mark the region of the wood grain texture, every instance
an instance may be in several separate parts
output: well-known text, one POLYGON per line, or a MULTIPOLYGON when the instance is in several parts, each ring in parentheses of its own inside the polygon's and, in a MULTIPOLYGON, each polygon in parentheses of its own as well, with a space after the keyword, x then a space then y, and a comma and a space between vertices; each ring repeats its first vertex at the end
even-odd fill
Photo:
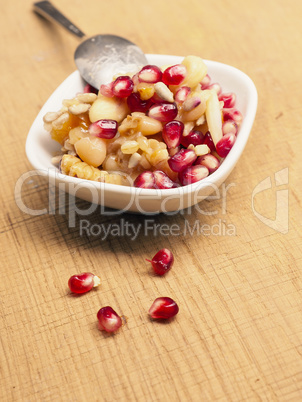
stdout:
MULTIPOLYGON (((124 2, 115 0, 109 2, 66 0, 54 3, 88 34, 111 33, 124 36, 140 45, 146 53, 186 55, 191 54, 233 65, 250 75, 259 90, 259 105, 256 120, 245 152, 225 185, 229 185, 225 205, 221 199, 202 202, 200 208, 170 216, 145 217, 137 215, 109 216, 101 215, 99 207, 87 217, 89 224, 105 228, 120 226, 126 222, 142 228, 135 241, 128 233, 118 237, 114 231, 104 240, 104 232, 94 236, 81 231, 81 220, 77 216, 74 227, 70 227, 69 218, 77 208, 89 208, 88 203, 78 200, 74 206, 68 197, 59 205, 59 192, 37 177, 22 186, 22 200, 29 207, 35 209, 47 208, 51 197, 52 213, 34 216, 22 212, 17 206, 14 192, 15 184, 20 176, 31 169, 24 150, 27 133, 40 108, 60 82, 75 69, 72 56, 77 40, 61 29, 44 21, 32 12, 32 3, 28 0, 4 3, 0 12, 1 46, 0 72, 2 112, 0 122, 1 147, 0 248, 2 278, 0 282, 0 401, 302 401, 302 350, 301 197, 302 96, 301 87, 302 43, 301 4, 298 0, 252 1, 157 0, 124 2), (275 219, 277 190, 288 191, 289 231, 284 234, 267 226, 254 215, 251 201, 254 188, 267 177, 271 177, 273 187, 255 197, 255 209, 268 219, 275 219), (154 299, 161 295, 173 297, 180 306, 179 314, 169 325, 150 321, 147 312, 154 299), (70 296, 67 287, 68 276, 81 271, 91 271, 101 276, 102 287, 81 297, 70 296), (129 319, 117 335, 107 336, 97 330, 96 313, 103 305, 110 305, 129 319), (175 255, 175 267, 163 278, 153 276, 146 260, 162 247, 169 247, 175 255), (289 173, 288 183, 278 187, 274 183, 275 173, 287 168, 289 173), (232 236, 217 232, 220 222, 236 229, 232 236), (166 225, 176 225, 180 235, 174 236, 159 231, 166 225), (205 225, 216 226, 217 233, 207 233, 205 225), (191 232, 196 222, 206 231, 191 232)), ((284 204, 281 223, 286 225, 287 213, 284 204)))

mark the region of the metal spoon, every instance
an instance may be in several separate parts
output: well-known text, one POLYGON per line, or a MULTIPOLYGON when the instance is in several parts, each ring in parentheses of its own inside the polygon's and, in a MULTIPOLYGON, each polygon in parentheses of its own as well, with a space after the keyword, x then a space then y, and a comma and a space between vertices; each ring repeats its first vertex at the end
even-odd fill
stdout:
MULTIPOLYGON (((126 39, 118 36, 105 34, 107 35, 96 35, 85 40, 77 47, 74 55, 75 63, 83 79, 95 88, 99 88, 101 84, 109 83, 114 75, 118 73, 125 73, 135 71, 141 66, 148 64, 146 57, 143 52, 138 46, 126 39)), ((42 1, 34 3, 34 11, 51 21, 58 23, 72 33, 80 38, 85 38, 85 34, 63 15, 48 1, 42 1)))

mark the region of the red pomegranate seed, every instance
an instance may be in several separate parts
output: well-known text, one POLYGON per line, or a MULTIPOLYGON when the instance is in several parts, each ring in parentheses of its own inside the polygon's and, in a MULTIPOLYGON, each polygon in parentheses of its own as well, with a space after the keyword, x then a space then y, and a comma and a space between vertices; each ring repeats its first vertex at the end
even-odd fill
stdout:
POLYGON ((151 106, 150 99, 146 101, 141 100, 139 94, 133 92, 127 99, 127 104, 129 108, 131 113, 136 112, 146 113, 150 106, 150 104, 151 106))
POLYGON ((168 160, 168 163, 171 169, 175 172, 180 172, 189 166, 190 166, 194 163, 197 158, 195 151, 190 149, 181 149, 180 151, 173 156, 168 160))
POLYGON ((201 100, 200 98, 195 96, 196 97, 191 97, 186 99, 183 104, 183 110, 186 111, 190 111, 194 109, 201 104, 201 100))
POLYGON ((97 276, 91 273, 87 272, 71 276, 69 279, 68 284, 69 288, 72 293, 81 294, 85 293, 89 291, 94 287, 96 287, 101 284, 100 283, 100 278, 97 276))
POLYGON ((215 145, 211 136, 210 132, 208 130, 204 136, 203 143, 204 144, 205 144, 209 147, 211 151, 214 151, 215 149, 215 145))
POLYGON ((207 88, 209 90, 215 90, 218 96, 219 95, 220 95, 222 91, 220 84, 216 83, 214 83, 210 84, 207 88))
POLYGON ((210 174, 217 170, 220 165, 220 161, 214 155, 210 154, 206 154, 198 157, 195 163, 195 165, 202 165, 206 167, 209 171, 210 174))
POLYGON ((191 91, 191 88, 187 86, 183 86, 177 90, 174 97, 175 101, 179 103, 183 103, 186 99, 191 91))
POLYGON ((141 100, 141 99, 138 93, 132 93, 127 99, 127 103, 131 113, 135 112, 139 112, 146 113, 150 106, 151 106, 152 102, 150 102, 150 100, 145 101, 141 100))
POLYGON ((148 171, 144 171, 138 176, 137 177, 134 182, 134 187, 141 188, 149 189, 153 189, 155 186, 155 180, 153 172, 148 171))
POLYGON ((174 262, 174 257, 172 253, 169 249, 165 248, 163 248, 156 253, 152 259, 153 260, 145 259, 149 262, 151 262, 154 272, 158 275, 162 276, 168 272, 171 269, 174 262))
POLYGON ((116 134, 118 129, 118 125, 117 121, 108 119, 101 119, 91 124, 88 129, 89 133, 94 136, 101 138, 108 139, 112 139, 116 134))
POLYGON ((216 150, 219 156, 224 158, 225 157, 226 157, 233 146, 236 140, 236 135, 233 133, 229 133, 227 134, 226 134, 220 139, 216 145, 216 150))
POLYGON ((179 179, 182 185, 184 186, 195 183, 203 179, 209 175, 209 171, 207 167, 202 165, 193 165, 195 166, 190 166, 185 169, 179 173, 179 179))
POLYGON ((93 93, 98 94, 98 90, 89 84, 86 84, 83 91, 85 93, 93 93))
POLYGON ((203 79, 200 84, 201 85, 201 89, 207 89, 211 82, 211 79, 209 75, 207 74, 203 79))
POLYGON ((162 81, 167 85, 180 85, 184 80, 186 76, 187 72, 186 67, 182 64, 178 64, 167 68, 163 73, 162 77, 162 81))
POLYGON ((175 148, 179 146, 182 134, 183 134, 184 129, 184 125, 181 121, 173 120, 164 125, 163 129, 162 134, 163 139, 167 145, 168 148, 175 148))
POLYGON ((148 116, 153 118, 162 122, 167 122, 171 121, 175 119, 178 113, 178 111, 177 106, 173 103, 159 103, 161 104, 156 104, 152 106, 149 110, 148 116))
POLYGON ((111 82, 111 83, 101 85, 100 88, 100 92, 103 96, 112 98, 114 96, 113 91, 113 83, 115 82, 111 82))
POLYGON ((198 145, 203 144, 204 136, 202 132, 198 130, 194 130, 194 129, 186 136, 182 136, 181 139, 181 145, 182 145, 187 148, 191 144, 195 146, 198 145))
POLYGON ((229 121, 225 121, 222 126, 222 131, 223 135, 230 133, 234 133, 236 136, 238 132, 238 125, 232 120, 227 120, 229 121))
POLYGON ((122 325, 122 320, 120 316, 109 306, 107 306, 100 309, 97 314, 97 318, 99 322, 99 329, 110 333, 113 332, 117 331, 122 325))
POLYGON ((169 319, 175 316, 179 312, 179 308, 176 302, 172 299, 168 297, 160 297, 156 299, 155 300, 149 310, 149 315, 154 319, 169 319))
POLYGON ((157 170, 153 172, 154 178, 154 188, 161 189, 168 189, 176 187, 176 183, 175 183, 169 178, 167 174, 162 171, 158 170, 157 170))
POLYGON ((240 111, 235 108, 223 108, 222 111, 223 119, 224 121, 233 120, 238 126, 241 124, 243 117, 240 111))
POLYGON ((218 96, 219 101, 223 101, 224 103, 224 108, 233 108, 235 105, 236 101, 236 97, 235 93, 223 93, 218 96))
POLYGON ((134 86, 132 79, 128 76, 119 76, 113 83, 112 87, 112 91, 114 95, 120 98, 125 98, 129 96, 132 93, 134 86))
POLYGON ((138 74, 138 78, 140 82, 153 83, 154 83, 158 82, 162 80, 162 72, 159 67, 158 67, 154 65, 147 65, 143 67, 138 74))

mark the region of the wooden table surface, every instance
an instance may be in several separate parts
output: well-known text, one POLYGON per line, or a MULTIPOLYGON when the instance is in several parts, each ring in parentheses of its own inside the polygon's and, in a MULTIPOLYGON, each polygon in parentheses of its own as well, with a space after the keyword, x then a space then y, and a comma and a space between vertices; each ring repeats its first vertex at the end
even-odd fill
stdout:
POLYGON ((232 65, 242 70, 252 78, 258 90, 259 100, 257 115, 248 144, 238 164, 224 185, 229 186, 225 199, 205 201, 196 209, 171 216, 146 217, 130 214, 104 217, 98 209, 86 217, 89 224, 108 229, 129 223, 145 228, 135 240, 128 233, 111 233, 108 237, 80 232, 80 219, 71 227, 67 212, 90 206, 82 200, 74 206, 66 196, 65 213, 55 205, 51 213, 36 215, 23 212, 16 203, 17 196, 32 210, 47 209, 51 191, 46 180, 37 176, 23 183, 21 194, 15 194, 15 184, 20 177, 32 169, 25 155, 25 142, 29 128, 43 104, 58 85, 74 70, 73 53, 78 40, 59 27, 45 21, 34 14, 30 0, 15 0, 2 4, 0 17, 1 35, 1 115, 0 124, 1 146, 1 186, 0 377, 0 401, 302 401, 302 342, 301 199, 302 93, 301 88, 302 44, 301 1, 248 0, 244 1, 167 0, 97 1, 62 0, 54 3, 88 34, 111 33, 124 36, 140 45, 146 53, 182 55, 192 54, 232 65), (170 296, 178 302, 180 309, 178 316, 168 324, 152 322, 146 313, 157 296, 170 296), (127 318, 127 323, 117 334, 108 336, 97 329, 96 313, 103 305, 110 305, 127 318), (70 275, 91 270, 102 278, 101 287, 81 297, 72 297, 66 284, 70 275), (154 277, 146 260, 162 247, 169 247, 175 255, 175 265, 166 277, 154 277), (168 235, 159 229, 175 224, 179 229, 179 236, 168 235), (196 222, 205 230, 191 232, 196 222))

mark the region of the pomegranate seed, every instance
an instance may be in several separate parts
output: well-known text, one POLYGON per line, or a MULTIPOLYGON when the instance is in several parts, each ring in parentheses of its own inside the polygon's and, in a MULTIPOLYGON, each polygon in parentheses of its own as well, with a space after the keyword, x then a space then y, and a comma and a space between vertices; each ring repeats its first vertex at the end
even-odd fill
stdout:
POLYGON ((178 113, 178 109, 174 103, 162 103, 154 105, 149 109, 149 111, 148 115, 153 118, 162 122, 167 122, 171 121, 175 119, 178 113))
POLYGON ((153 172, 148 171, 144 171, 138 176, 137 177, 134 182, 134 187, 141 188, 150 189, 154 188, 155 184, 155 180, 153 172))
POLYGON ((226 134, 220 139, 216 145, 216 150, 219 156, 224 158, 225 157, 226 157, 233 146, 236 140, 236 135, 233 133, 229 133, 227 134, 226 134))
POLYGON ((199 181, 203 179, 209 175, 209 171, 207 167, 202 165, 193 165, 195 166, 190 166, 185 169, 179 173, 179 179, 182 185, 185 186, 199 181))
POLYGON ((89 84, 86 84, 83 91, 85 93, 93 93, 98 94, 98 90, 89 84))
POLYGON ((243 117, 240 111, 235 108, 223 108, 222 111, 223 119, 224 121, 233 120, 238 126, 241 124, 243 117))
POLYGON ((195 146, 198 145, 203 144, 203 142, 204 136, 202 132, 198 130, 191 130, 188 135, 184 136, 181 137, 181 145, 182 145, 187 148, 191 145, 191 144, 195 146))
POLYGON ((225 122, 224 122, 222 126, 222 131, 223 135, 230 133, 234 133, 236 136, 238 132, 238 126, 233 120, 229 120, 225 122))
POLYGON ((104 84, 100 86, 100 92, 103 96, 112 98, 114 96, 113 91, 113 83, 115 82, 112 82, 108 84, 104 84))
POLYGON ((208 130, 204 136, 203 143, 204 144, 205 144, 209 147, 211 151, 214 151, 215 149, 215 145, 211 136, 210 132, 208 130))
POLYGON ((146 113, 152 103, 151 104, 150 100, 146 101, 141 100, 141 99, 138 93, 132 93, 127 99, 127 103, 131 113, 135 112, 139 112, 146 113))
POLYGON ((163 73, 162 77, 162 81, 167 85, 180 85, 184 80, 186 76, 187 72, 186 67, 182 64, 178 64, 167 68, 163 73))
POLYGON ((169 249, 165 248, 159 250, 152 259, 151 261, 147 259, 146 260, 150 262, 151 262, 154 272, 158 275, 162 276, 168 272, 171 269, 174 262, 174 257, 172 253, 169 249))
POLYGON ((87 272, 71 276, 69 279, 68 284, 69 288, 72 293, 81 294, 85 293, 89 291, 94 287, 97 287, 100 283, 100 278, 97 276, 91 273, 87 272))
POLYGON ((174 97, 176 102, 183 103, 186 99, 191 91, 191 88, 187 86, 182 86, 184 87, 179 88, 176 92, 174 97))
POLYGON ((181 122, 176 120, 172 120, 164 125, 162 133, 162 136, 168 148, 175 148, 179 146, 182 134, 183 134, 184 128, 184 124, 181 122))
POLYGON ((162 72, 159 67, 158 67, 154 65, 147 65, 143 67, 138 74, 138 78, 140 82, 153 83, 154 83, 158 82, 162 80, 162 72))
POLYGON ((206 167, 209 171, 210 174, 217 170, 220 165, 220 161, 214 155, 210 154, 206 154, 198 157, 195 163, 195 165, 202 165, 206 167))
POLYGON ((169 319, 175 316, 179 312, 179 308, 176 302, 172 299, 168 297, 160 297, 156 299, 155 300, 149 310, 149 315, 154 319, 169 319))
POLYGON ((207 88, 208 88, 209 84, 210 86, 211 80, 211 79, 209 75, 207 74, 203 79, 200 84, 201 85, 201 89, 203 89, 203 90, 207 88))
POLYGON ((224 108, 233 108, 235 105, 236 101, 236 97, 235 93, 223 93, 218 96, 219 101, 224 101, 224 108))
POLYGON ((125 98, 129 96, 132 92, 134 87, 134 84, 132 80, 129 76, 119 76, 113 83, 112 87, 112 91, 114 95, 120 98, 125 98))
POLYGON ((176 172, 180 172, 189 166, 190 166, 194 163, 197 158, 195 151, 190 149, 181 149, 180 151, 173 156, 168 160, 168 163, 171 169, 176 172))
POLYGON ((222 91, 221 86, 217 83, 213 83, 211 84, 206 88, 209 90, 215 90, 218 96, 219 95, 220 95, 222 91))
POLYGON ((187 111, 191 111, 201 104, 201 100, 200 98, 195 96, 196 97, 191 97, 186 99, 183 104, 183 110, 189 112, 187 111))
POLYGON ((110 333, 113 332, 117 331, 122 325, 122 320, 120 316, 109 306, 107 306, 100 309, 97 314, 97 318, 99 322, 99 329, 110 333))
POLYGON ((116 135, 118 127, 118 125, 117 121, 108 119, 101 119, 91 124, 88 129, 89 133, 94 136, 101 138, 107 139, 111 139, 116 135))
POLYGON ((162 171, 158 170, 157 170, 153 172, 155 185, 154 183, 154 188, 163 189, 168 189, 176 187, 176 183, 175 183, 169 178, 167 174, 162 171))

